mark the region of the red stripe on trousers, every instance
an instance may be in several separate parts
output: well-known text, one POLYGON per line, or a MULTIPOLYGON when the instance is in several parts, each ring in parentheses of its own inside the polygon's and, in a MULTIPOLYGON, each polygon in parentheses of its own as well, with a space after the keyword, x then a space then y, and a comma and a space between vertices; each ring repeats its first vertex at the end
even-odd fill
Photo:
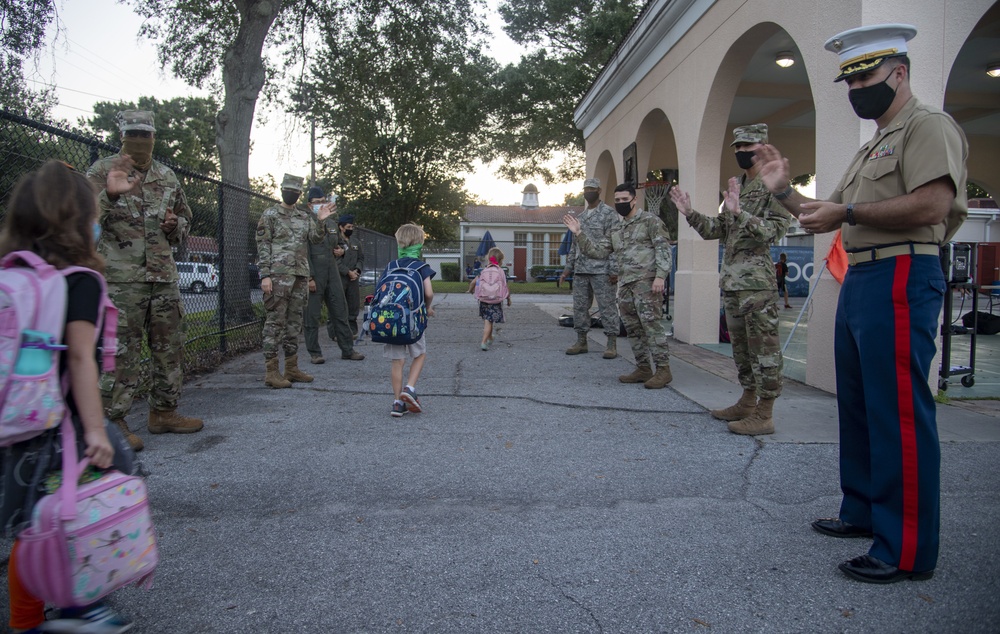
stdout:
POLYGON ((897 256, 892 290, 895 328, 895 364, 901 447, 903 492, 902 541, 898 568, 912 571, 916 553, 918 530, 918 457, 916 444, 912 378, 910 363, 910 312, 908 303, 907 286, 911 262, 911 255, 897 256))

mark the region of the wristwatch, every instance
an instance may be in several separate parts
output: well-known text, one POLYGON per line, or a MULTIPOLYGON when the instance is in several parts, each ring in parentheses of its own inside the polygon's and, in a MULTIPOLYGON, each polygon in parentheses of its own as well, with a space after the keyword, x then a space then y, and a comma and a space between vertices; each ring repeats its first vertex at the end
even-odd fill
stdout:
POLYGON ((856 221, 854 215, 854 204, 847 204, 846 209, 846 220, 849 226, 856 226, 856 221))
POLYGON ((788 198, 794 191, 792 187, 790 181, 785 190, 781 192, 773 195, 778 200, 784 200, 788 198))

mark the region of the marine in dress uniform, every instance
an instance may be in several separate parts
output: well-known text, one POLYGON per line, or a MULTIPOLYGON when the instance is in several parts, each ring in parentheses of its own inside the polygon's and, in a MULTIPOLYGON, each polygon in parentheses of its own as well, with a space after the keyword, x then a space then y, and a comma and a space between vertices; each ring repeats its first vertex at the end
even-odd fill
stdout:
POLYGON ((835 81, 847 81, 849 100, 858 117, 876 121, 876 134, 857 153, 828 202, 811 202, 788 188, 788 170, 777 151, 769 145, 759 153, 764 181, 807 231, 822 232, 840 228, 849 266, 841 291, 835 326, 835 351, 840 432, 841 505, 839 517, 814 521, 816 531, 836 537, 873 537, 869 553, 841 563, 839 568, 853 579, 875 583, 929 579, 936 568, 939 546, 940 455, 934 397, 928 382, 946 286, 939 260, 939 245, 951 238, 967 216, 966 188, 968 144, 960 127, 942 110, 922 103, 910 92, 907 42, 917 34, 913 26, 901 24, 883 24, 848 30, 829 39, 825 48, 840 55, 840 72, 835 81))

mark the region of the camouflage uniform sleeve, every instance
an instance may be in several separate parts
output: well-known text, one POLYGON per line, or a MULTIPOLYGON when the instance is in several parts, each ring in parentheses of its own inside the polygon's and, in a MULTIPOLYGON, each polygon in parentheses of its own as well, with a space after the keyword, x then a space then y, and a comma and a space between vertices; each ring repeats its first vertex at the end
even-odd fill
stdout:
POLYGON ((310 212, 306 212, 310 222, 309 226, 308 241, 312 244, 319 244, 323 242, 326 236, 325 228, 324 224, 319 221, 317 217, 310 212))
POLYGON ((192 212, 187 202, 185 193, 178 182, 176 185, 176 201, 172 211, 177 215, 177 224, 173 231, 166 235, 168 242, 171 246, 176 246, 187 237, 193 218, 192 212))
POLYGON ((363 245, 359 239, 358 242, 358 247, 357 254, 356 269, 359 273, 364 271, 364 256, 363 245))
MULTIPOLYGON (((610 242, 611 236, 616 226, 617 220, 617 212, 609 208, 610 213, 605 213, 603 220, 603 224, 604 234, 610 242)), ((618 270, 617 254, 612 250, 608 257, 609 267, 608 271, 610 275, 616 275, 618 270)))
POLYGON ((706 216, 692 209, 686 218, 689 225, 705 240, 720 239, 724 236, 722 230, 723 224, 719 216, 711 217, 706 216))
POLYGON ((764 217, 753 215, 744 210, 736 218, 736 222, 742 234, 748 235, 762 242, 773 243, 781 239, 786 233, 791 221, 791 216, 773 196, 769 196, 768 204, 762 212, 764 217))
POLYGON ((584 254, 592 258, 599 259, 607 259, 613 251, 611 241, 609 236, 602 236, 599 240, 595 241, 588 236, 585 232, 581 231, 580 233, 574 235, 574 243, 579 245, 580 251, 584 254))
POLYGON ((672 266, 672 255, 669 237, 665 223, 658 216, 650 214, 647 224, 647 228, 655 253, 656 278, 665 279, 669 276, 672 266))
POLYGON ((256 239, 258 250, 258 265, 260 278, 270 277, 272 264, 272 251, 273 229, 270 219, 269 210, 261 216, 256 233, 256 239))

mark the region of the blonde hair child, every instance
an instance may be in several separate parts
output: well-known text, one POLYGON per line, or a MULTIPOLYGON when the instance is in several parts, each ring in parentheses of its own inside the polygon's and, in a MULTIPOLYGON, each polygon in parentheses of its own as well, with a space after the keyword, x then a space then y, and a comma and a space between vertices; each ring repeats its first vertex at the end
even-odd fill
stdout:
MULTIPOLYGON (((494 323, 504 323, 504 316, 502 303, 492 304, 479 301, 479 315, 484 321, 483 333, 480 347, 482 351, 487 351, 494 341, 494 323)), ((502 268, 504 257, 503 251, 497 247, 493 247, 487 252, 488 266, 496 266, 502 268)), ((474 293, 476 286, 480 282, 481 270, 480 275, 470 282, 468 292, 474 293)), ((512 304, 509 291, 506 300, 507 307, 512 304)))

